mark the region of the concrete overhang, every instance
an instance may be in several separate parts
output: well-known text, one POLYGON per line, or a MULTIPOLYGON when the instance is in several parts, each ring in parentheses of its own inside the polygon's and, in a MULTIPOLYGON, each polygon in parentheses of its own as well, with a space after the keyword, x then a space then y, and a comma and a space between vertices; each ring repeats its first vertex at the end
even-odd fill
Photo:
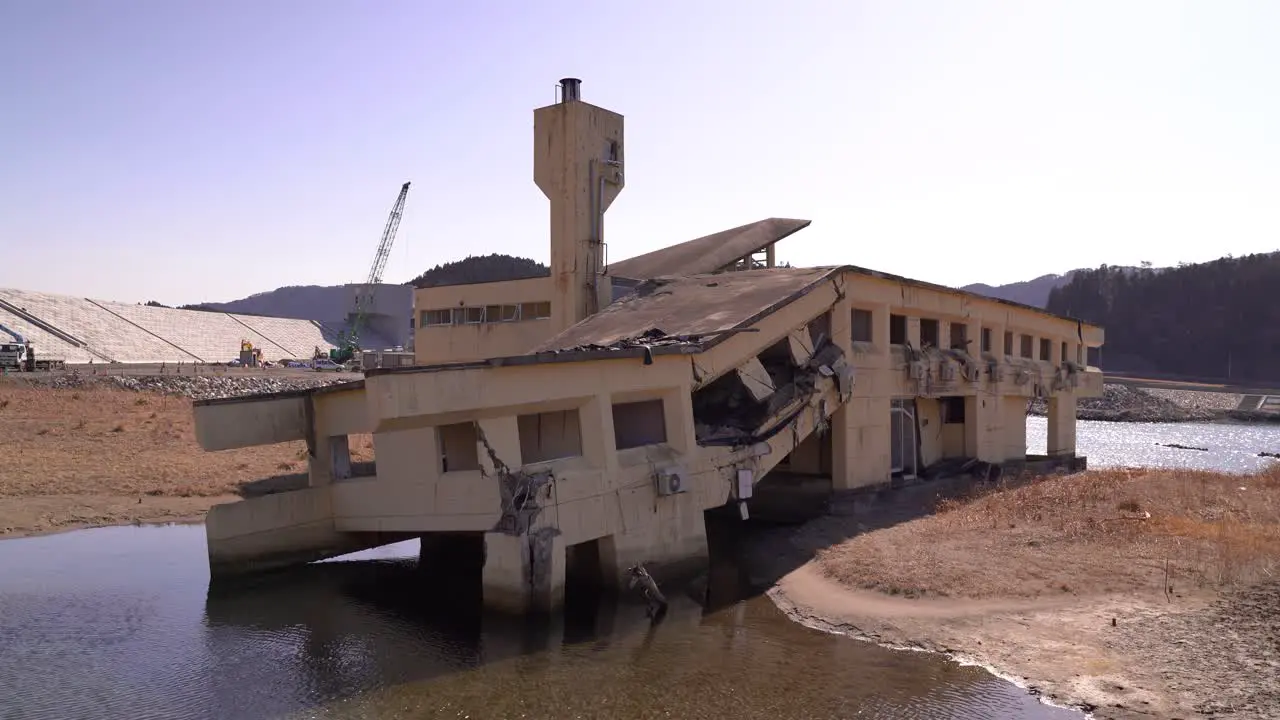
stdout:
POLYGON ((193 402, 196 440, 203 449, 211 451, 248 447, 307 439, 309 428, 314 427, 316 432, 326 435, 343 435, 371 431, 372 426, 364 399, 364 380, 309 389, 202 400, 193 402))

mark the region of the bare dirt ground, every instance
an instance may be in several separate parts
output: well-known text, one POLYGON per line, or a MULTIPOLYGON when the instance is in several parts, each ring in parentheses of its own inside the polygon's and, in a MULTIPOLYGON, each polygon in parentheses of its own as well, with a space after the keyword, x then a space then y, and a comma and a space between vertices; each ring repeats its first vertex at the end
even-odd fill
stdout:
MULTIPOLYGON (((72 388, 56 388, 9 378, 0 380, 0 448, 4 449, 0 470, 0 538, 80 527, 164 521, 199 521, 210 506, 237 499, 253 481, 272 476, 306 472, 306 449, 302 441, 212 453, 201 450, 195 440, 190 399, 178 396, 126 390, 103 384, 72 388)), ((371 437, 351 438, 353 462, 372 459, 371 437)))
MULTIPOLYGON (((1017 678, 1059 702, 1092 709, 1101 718, 1280 718, 1280 468, 1252 476, 1157 470, 1094 471, 937 503, 936 513, 879 521, 895 509, 835 503, 830 514, 789 533, 789 549, 773 544, 774 569, 788 567, 770 593, 782 608, 801 622, 888 644, 920 647, 970 659, 1017 678), (813 553, 807 563, 794 563, 803 553, 813 553)), ((917 489, 916 502, 928 493, 917 489)))

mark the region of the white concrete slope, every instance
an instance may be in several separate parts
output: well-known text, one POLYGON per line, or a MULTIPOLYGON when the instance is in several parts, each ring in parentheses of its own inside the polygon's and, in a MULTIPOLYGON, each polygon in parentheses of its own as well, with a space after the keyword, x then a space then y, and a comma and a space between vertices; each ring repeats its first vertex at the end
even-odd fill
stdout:
POLYGON ((142 363, 224 363, 238 356, 244 340, 263 350, 264 360, 310 357, 317 347, 326 352, 334 347, 316 322, 305 320, 248 316, 130 304, 0 288, 0 323, 31 339, 40 358, 60 358, 72 364, 95 362, 142 363))

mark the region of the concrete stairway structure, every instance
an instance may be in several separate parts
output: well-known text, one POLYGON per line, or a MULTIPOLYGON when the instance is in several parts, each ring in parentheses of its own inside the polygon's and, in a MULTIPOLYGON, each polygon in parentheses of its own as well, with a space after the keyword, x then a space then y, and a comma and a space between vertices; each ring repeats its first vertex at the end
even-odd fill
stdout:
POLYGON ((112 362, 141 364, 162 363, 223 363, 238 357, 243 339, 263 350, 264 359, 309 358, 317 347, 326 352, 334 347, 318 323, 307 320, 250 316, 177 309, 95 300, 0 288, 0 323, 26 335, 34 344, 38 358, 60 358, 71 364, 112 362))

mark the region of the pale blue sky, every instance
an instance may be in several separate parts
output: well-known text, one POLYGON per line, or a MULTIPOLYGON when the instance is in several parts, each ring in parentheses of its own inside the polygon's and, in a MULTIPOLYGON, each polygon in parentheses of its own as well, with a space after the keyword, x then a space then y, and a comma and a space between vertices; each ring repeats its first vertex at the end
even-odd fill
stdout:
POLYGON ((363 280, 400 183, 414 182, 386 279, 401 282, 439 262, 492 251, 547 259, 547 204, 532 182, 532 108, 550 103, 559 77, 582 77, 584 99, 626 115, 627 186, 606 217, 606 237, 613 260, 768 216, 808 217, 814 224, 781 245, 780 257, 799 265, 851 263, 948 284, 1007 282, 1082 266, 1193 261, 1280 248, 1280 2, 1196 2, 900 2, 692 2, 436 2, 328 0, 0 0, 0 286, 130 301, 192 302, 226 300, 288 284, 333 284, 363 280))

